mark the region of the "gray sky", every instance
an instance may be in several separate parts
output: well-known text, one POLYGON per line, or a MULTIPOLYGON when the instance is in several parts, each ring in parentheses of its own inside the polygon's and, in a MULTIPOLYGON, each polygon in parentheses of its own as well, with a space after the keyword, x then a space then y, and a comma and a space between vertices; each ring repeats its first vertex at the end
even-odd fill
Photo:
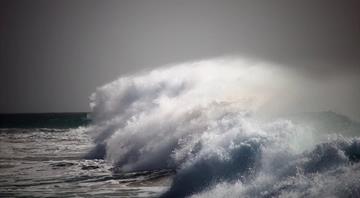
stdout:
POLYGON ((7 0, 0 0, 0 113, 11 112, 58 112, 89 111, 88 98, 95 88, 115 79, 121 75, 166 64, 229 55, 239 55, 249 58, 278 63, 295 70, 308 78, 317 80, 341 78, 341 88, 349 89, 343 98, 338 99, 350 104, 345 108, 353 110, 352 114, 360 117, 360 91, 360 1, 356 0, 244 0, 136 0, 120 1, 101 0, 97 1, 87 0, 7 0))

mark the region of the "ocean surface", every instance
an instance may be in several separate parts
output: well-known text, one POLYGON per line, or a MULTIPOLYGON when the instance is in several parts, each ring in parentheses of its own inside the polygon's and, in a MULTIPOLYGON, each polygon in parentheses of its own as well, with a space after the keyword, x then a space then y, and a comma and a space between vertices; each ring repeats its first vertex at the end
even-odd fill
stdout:
POLYGON ((152 71, 122 77, 97 89, 90 97, 90 114, 48 114, 4 115, 0 117, 0 197, 147 197, 180 198, 186 197, 201 198, 269 198, 336 197, 345 198, 360 197, 360 126, 359 122, 339 113, 297 102, 298 97, 295 93, 295 104, 289 96, 297 90, 298 81, 295 76, 265 65, 233 60, 209 60, 159 68, 152 71), (305 108, 315 110, 312 112, 298 112, 305 108))
MULTIPOLYGON (((259 134, 251 138, 246 137, 240 140, 240 146, 230 153, 230 159, 218 159, 218 156, 208 156, 193 164, 179 168, 168 166, 165 160, 155 162, 162 168, 121 171, 122 165, 97 157, 93 158, 93 152, 99 149, 94 142, 88 131, 93 126, 89 126, 89 120, 84 118, 86 114, 41 114, 12 115, 5 120, 13 125, 6 128, 0 128, 0 197, 186 197, 190 196, 195 197, 316 197, 324 194, 331 197, 360 197, 360 191, 360 140, 354 136, 360 127, 359 123, 352 121, 346 117, 332 112, 322 112, 318 113, 305 113, 291 116, 291 122, 303 125, 312 121, 312 128, 329 131, 328 137, 333 137, 307 150, 301 150, 295 154, 282 151, 284 145, 277 145, 268 150, 260 144, 272 144, 267 140, 260 138, 259 134), (25 120, 38 118, 39 124, 29 126, 25 120), (341 130, 346 137, 331 136, 332 132, 341 130), (53 123, 57 119, 57 128, 45 128, 40 125, 48 126, 53 123), (17 128, 14 124, 16 119, 23 126, 28 128, 17 128), (69 118, 77 123, 69 128, 69 118), (260 173, 269 169, 275 172, 267 173, 260 173)), ((278 123, 276 127, 289 127, 278 123)), ((194 153, 199 151, 190 151, 194 153)))
POLYGON ((65 114, 29 114, 1 115, 0 127, 0 197, 157 197, 164 189, 164 185, 168 185, 166 179, 174 173, 168 170, 156 171, 146 171, 117 174, 114 173, 112 164, 107 163, 101 159, 86 159, 85 156, 93 146, 92 140, 89 135, 85 133, 84 127, 89 123, 85 113, 65 114))

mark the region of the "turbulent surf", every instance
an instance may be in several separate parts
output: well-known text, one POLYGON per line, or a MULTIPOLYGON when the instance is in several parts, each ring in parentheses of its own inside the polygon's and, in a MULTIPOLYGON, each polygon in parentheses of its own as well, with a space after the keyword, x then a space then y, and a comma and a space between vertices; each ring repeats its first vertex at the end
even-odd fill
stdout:
POLYGON ((346 116, 329 110, 336 105, 323 96, 331 97, 332 91, 331 87, 326 88, 277 65, 236 58, 222 58, 168 66, 122 77, 97 89, 90 98, 92 111, 88 113, 32 114, 0 115, 0 197, 162 197, 166 198, 189 197, 320 197, 360 197, 360 140, 359 136, 360 124, 346 116))
POLYGON ((298 114, 286 111, 292 104, 290 93, 296 92, 299 79, 290 72, 273 65, 235 59, 217 59, 170 66, 134 75, 125 76, 99 88, 91 97, 91 123, 86 130, 93 138, 96 146, 85 156, 89 159, 102 159, 113 165, 115 173, 126 173, 146 171, 172 170, 170 185, 158 196, 165 197, 348 197, 360 196, 359 174, 360 140, 356 136, 360 125, 348 118, 342 120, 340 115, 330 111, 319 113, 320 117, 326 119, 325 123, 319 119, 302 119, 311 114, 298 114), (327 125, 338 122, 338 129, 327 125))

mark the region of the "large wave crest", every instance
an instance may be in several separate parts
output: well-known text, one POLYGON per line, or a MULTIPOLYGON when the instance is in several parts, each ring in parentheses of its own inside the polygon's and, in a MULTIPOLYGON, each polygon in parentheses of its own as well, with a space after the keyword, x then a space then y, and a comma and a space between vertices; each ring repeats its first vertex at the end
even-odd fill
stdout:
POLYGON ((272 197, 293 196, 298 197, 328 195, 359 195, 359 185, 355 182, 359 175, 357 162, 360 155, 360 143, 358 139, 338 136, 325 140, 314 128, 285 119, 263 119, 263 113, 273 104, 277 104, 291 90, 292 76, 275 66, 236 59, 223 59, 196 62, 166 67, 136 75, 123 77, 98 89, 91 97, 92 118, 93 124, 87 129, 94 137, 97 146, 86 156, 92 158, 104 158, 116 166, 116 171, 124 172, 165 169, 175 169, 176 173, 170 187, 162 196, 167 197, 272 197), (341 180, 342 184, 337 184, 336 180, 341 180))

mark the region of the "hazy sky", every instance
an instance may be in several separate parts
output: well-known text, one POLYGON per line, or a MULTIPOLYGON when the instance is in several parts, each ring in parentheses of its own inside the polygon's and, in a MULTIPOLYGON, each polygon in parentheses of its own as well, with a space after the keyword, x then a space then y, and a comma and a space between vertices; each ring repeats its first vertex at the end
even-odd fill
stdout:
POLYGON ((350 104, 343 108, 352 109, 353 116, 360 111, 360 14, 360 0, 265 0, 261 1, 251 0, 136 0, 120 1, 101 0, 97 1, 85 0, 0 0, 0 112, 52 112, 89 111, 88 97, 96 88, 125 74, 170 63, 195 60, 226 55, 237 55, 277 63, 296 70, 299 74, 319 81, 339 78, 342 83, 340 87, 348 89, 346 96, 338 99, 350 104))

